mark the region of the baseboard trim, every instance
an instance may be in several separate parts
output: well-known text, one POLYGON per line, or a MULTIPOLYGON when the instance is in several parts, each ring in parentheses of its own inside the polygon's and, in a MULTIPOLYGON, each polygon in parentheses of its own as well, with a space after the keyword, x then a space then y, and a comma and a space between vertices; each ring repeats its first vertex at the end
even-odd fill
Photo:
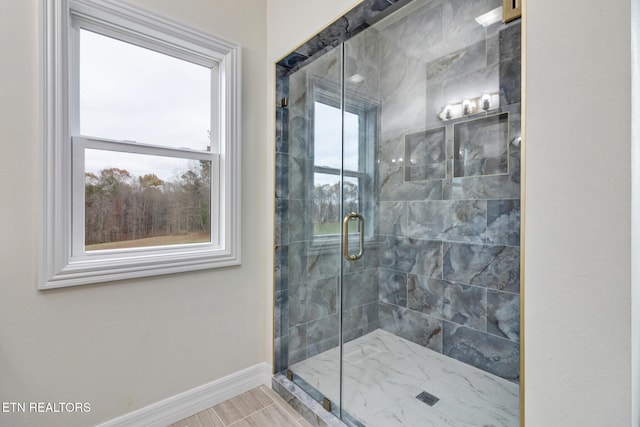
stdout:
POLYGON ((224 401, 261 385, 271 387, 272 368, 270 364, 263 362, 227 376, 147 406, 99 425, 99 427, 164 427, 224 401))

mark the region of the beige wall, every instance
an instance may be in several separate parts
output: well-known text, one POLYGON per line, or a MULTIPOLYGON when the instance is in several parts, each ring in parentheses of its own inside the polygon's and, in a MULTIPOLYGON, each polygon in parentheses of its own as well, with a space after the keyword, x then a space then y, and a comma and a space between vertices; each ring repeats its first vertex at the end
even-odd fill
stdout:
MULTIPOLYGON (((526 43, 526 168, 525 293, 526 385, 525 389, 526 423, 527 427, 550 426, 631 426, 631 330, 630 199, 631 195, 630 36, 630 2, 618 2, 615 8, 607 7, 603 1, 566 0, 532 0, 527 2, 526 43)), ((268 0, 268 54, 269 66, 354 4, 352 0, 313 1, 268 0)), ((271 72, 268 84, 274 84, 271 72)))
POLYGON ((261 362, 271 361, 271 257, 272 225, 268 222, 272 211, 271 186, 264 179, 272 165, 264 162, 273 155, 266 145, 265 4, 262 0, 187 0, 181 1, 137 0, 141 3, 165 15, 239 43, 243 46, 243 233, 243 263, 240 267, 130 281, 126 283, 86 286, 43 292, 36 291, 40 189, 38 161, 41 151, 38 135, 38 0, 3 2, 0 20, 0 243, 0 401, 39 402, 91 402, 89 415, 15 416, 0 413, 0 425, 23 426, 51 425, 84 426, 107 420, 261 362))
POLYGON ((526 43, 526 198, 525 265, 526 419, 533 425, 544 425, 537 420, 544 420, 555 426, 627 426, 631 425, 631 165, 631 44, 630 2, 616 2, 615 8, 603 1, 567 0, 533 0, 527 2, 526 43))

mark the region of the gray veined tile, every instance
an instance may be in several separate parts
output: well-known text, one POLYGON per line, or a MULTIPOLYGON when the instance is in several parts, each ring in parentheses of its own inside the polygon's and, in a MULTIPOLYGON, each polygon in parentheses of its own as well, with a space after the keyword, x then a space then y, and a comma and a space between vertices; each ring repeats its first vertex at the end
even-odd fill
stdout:
POLYGON ((289 172, 288 181, 289 198, 298 199, 304 199, 307 197, 306 178, 308 175, 310 168, 309 159, 298 157, 294 157, 290 155, 288 158, 289 162, 288 171, 289 172))
POLYGON ((445 163, 446 155, 445 151, 446 131, 446 127, 439 127, 421 132, 410 134, 405 137, 405 150, 404 154, 405 170, 405 181, 413 181, 445 179, 445 163))
POLYGON ((465 177, 477 175, 492 175, 508 173, 509 122, 508 113, 495 115, 454 124, 454 177, 465 177))
POLYGON ((285 199, 289 197, 288 183, 289 175, 289 161, 288 154, 279 152, 276 155, 276 168, 275 175, 276 173, 275 192, 276 198, 281 199, 285 199))
POLYGON ((487 327, 487 291, 483 288, 472 286, 467 286, 431 278, 409 275, 408 284, 408 308, 422 313, 451 321, 458 324, 468 326, 477 330, 486 331, 487 327))
POLYGON ((343 314, 343 338, 345 342, 347 342, 360 337, 378 328, 379 327, 378 316, 378 303, 376 300, 375 302, 362 306, 346 310, 343 314))
POLYGON ((487 331, 492 334, 514 341, 519 341, 520 335, 520 295, 489 290, 487 294, 487 310, 488 314, 487 323, 487 331))
POLYGON ((379 300, 386 303, 404 307, 407 307, 407 277, 406 273, 400 273, 392 270, 380 269, 379 272, 379 300))
POLYGON ((486 237, 488 243, 505 245, 520 246, 520 199, 512 199, 510 200, 491 200, 487 201, 487 233, 486 237))
POLYGON ((379 306, 379 318, 380 328, 386 331, 433 350, 440 352, 442 351, 442 322, 441 320, 415 311, 381 302, 379 306))
POLYGON ((289 145, 288 143, 289 150, 288 154, 293 158, 302 159, 307 158, 309 150, 308 143, 308 132, 307 127, 308 119, 303 116, 295 116, 290 112, 288 132, 289 136, 289 145))
POLYGON ((307 324, 307 355, 310 356, 321 353, 339 345, 339 323, 338 314, 312 321, 307 324))
POLYGON ((283 356, 287 356, 285 367, 298 362, 307 358, 307 343, 306 324, 302 324, 289 328, 288 336, 282 338, 287 338, 286 347, 286 351, 283 351, 283 356))
POLYGON ((520 197, 520 161, 519 156, 512 153, 509 160, 509 165, 510 173, 506 175, 476 176, 450 179, 443 181, 443 197, 446 199, 511 199, 520 197))
POLYGON ((294 326, 290 327, 288 331, 289 345, 289 349, 298 349, 306 347, 306 324, 301 324, 294 326))
POLYGON ((399 55, 411 56, 425 59, 437 57, 441 55, 439 48, 443 38, 443 15, 442 6, 436 3, 434 7, 425 7, 413 12, 405 19, 401 19, 385 27, 380 33, 382 42, 381 49, 381 64, 396 64, 399 55))
POLYGON ((289 291, 289 321, 290 325, 295 325, 308 322, 314 320, 336 313, 338 289, 337 278, 333 277, 316 281, 312 281, 297 285, 290 286, 289 291))
POLYGON ((479 42, 447 54, 427 64, 426 68, 428 84, 436 84, 449 79, 455 78, 486 66, 487 45, 486 41, 483 40, 479 42))
POLYGON ((443 17, 446 24, 445 31, 445 38, 450 40, 451 45, 468 46, 484 39, 486 33, 483 28, 478 25, 475 18, 502 5, 501 0, 450 0, 443 3, 444 6, 443 17))
POLYGON ((378 284, 378 268, 371 268, 365 270, 357 271, 350 273, 344 274, 342 283, 343 301, 343 309, 350 309, 377 301, 379 289, 378 284))
POLYGON ((407 182, 405 181, 404 164, 398 164, 386 165, 381 163, 378 171, 379 177, 379 197, 381 201, 399 201, 422 200, 442 200, 442 181, 438 180, 407 182))
POLYGON ((408 308, 428 315, 441 318, 444 316, 443 312, 445 301, 445 289, 449 283, 438 279, 429 278, 422 276, 408 275, 408 308))
POLYGON ((443 259, 443 278, 449 281, 516 293, 520 292, 520 248, 511 246, 481 245, 458 243, 445 243, 443 259))
POLYGON ((308 201, 296 199, 289 199, 286 207, 287 211, 286 235, 289 242, 296 242, 305 241, 311 230, 311 224, 305 219, 308 218, 307 212, 309 212, 309 206, 308 201))
POLYGON ((445 321, 443 332, 443 353, 446 355, 508 380, 518 382, 520 374, 520 356, 518 343, 445 321))
POLYGON ((408 204, 408 234, 413 237, 466 242, 483 242, 486 226, 486 213, 487 205, 485 200, 470 200, 466 201, 438 201, 412 202, 408 204))
POLYGON ((444 299, 443 316, 446 320, 478 330, 482 331, 486 331, 487 325, 487 289, 479 287, 456 284, 451 283, 445 288, 444 299))
POLYGON ((514 22, 503 27, 499 32, 499 47, 500 61, 521 56, 521 22, 514 22))
POLYGON ((415 239, 404 237, 389 236, 382 240, 379 254, 380 258, 380 267, 398 271, 408 273, 431 277, 442 278, 442 242, 433 240, 415 239))
POLYGON ((286 330, 282 329, 288 327, 289 323, 288 312, 288 293, 285 289, 285 291, 276 291, 274 299, 274 338, 280 337, 285 334, 286 334, 286 330))
POLYGON ((499 66, 500 92, 500 101, 501 105, 517 104, 521 102, 521 59, 519 56, 501 61, 499 66))
POLYGON ((406 229, 406 202, 400 202, 390 201, 392 202, 381 201, 379 203, 378 216, 378 233, 385 235, 399 235, 403 234, 403 230, 406 229))
POLYGON ((445 143, 446 127, 438 127, 440 128, 431 129, 421 132, 410 134, 405 137, 405 160, 414 165, 422 165, 439 163, 445 161, 445 143))
POLYGON ((309 279, 329 278, 334 277, 340 274, 340 266, 342 258, 339 252, 335 248, 336 247, 330 247, 312 251, 313 250, 308 250, 307 263, 307 273, 309 279))

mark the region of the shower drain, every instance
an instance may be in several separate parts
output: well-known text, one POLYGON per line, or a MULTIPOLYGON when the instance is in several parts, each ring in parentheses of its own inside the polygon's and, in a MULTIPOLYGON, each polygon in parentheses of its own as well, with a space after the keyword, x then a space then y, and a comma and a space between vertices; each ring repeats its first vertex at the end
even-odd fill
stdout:
POLYGON ((425 403, 430 406, 434 406, 440 399, 437 397, 425 391, 422 392, 416 396, 417 399, 424 403, 425 403))

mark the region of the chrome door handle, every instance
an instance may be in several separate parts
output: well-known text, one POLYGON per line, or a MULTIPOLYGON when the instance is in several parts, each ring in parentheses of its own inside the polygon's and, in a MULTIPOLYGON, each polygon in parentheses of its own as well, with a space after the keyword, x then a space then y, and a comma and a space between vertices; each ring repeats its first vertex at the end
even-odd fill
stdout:
POLYGON ((348 261, 354 261, 359 259, 363 256, 364 250, 364 224, 365 220, 363 216, 357 213, 353 212, 344 216, 343 225, 343 254, 344 258, 348 261), (349 254, 349 241, 348 237, 349 233, 349 221, 352 219, 359 219, 359 250, 358 254, 354 255, 349 254))

